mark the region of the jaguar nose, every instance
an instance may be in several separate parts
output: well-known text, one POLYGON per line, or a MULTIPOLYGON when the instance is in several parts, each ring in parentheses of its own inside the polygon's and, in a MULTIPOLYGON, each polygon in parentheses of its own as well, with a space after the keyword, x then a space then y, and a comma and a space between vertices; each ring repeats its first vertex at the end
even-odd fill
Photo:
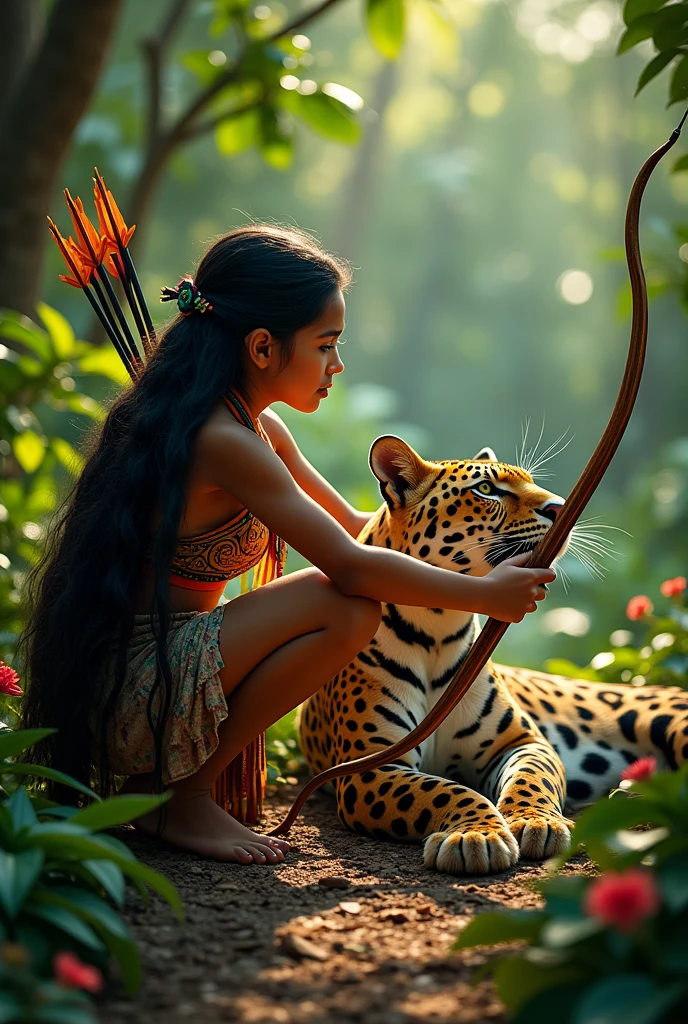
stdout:
POLYGON ((563 507, 563 502, 549 502, 544 506, 536 511, 554 523, 558 514, 563 507))

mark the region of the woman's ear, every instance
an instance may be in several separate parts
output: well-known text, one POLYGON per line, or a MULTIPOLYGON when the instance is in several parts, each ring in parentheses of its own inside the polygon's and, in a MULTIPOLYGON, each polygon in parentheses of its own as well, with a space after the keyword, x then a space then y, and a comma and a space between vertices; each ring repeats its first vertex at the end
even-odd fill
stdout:
POLYGON ((381 493, 390 508, 403 507, 414 492, 419 491, 434 477, 436 467, 422 459, 409 445, 400 438, 393 435, 383 435, 375 440, 370 450, 369 459, 371 470, 380 482, 381 493))
POLYGON ((277 353, 278 346, 269 331, 263 328, 256 328, 247 335, 245 339, 245 347, 249 360, 259 369, 265 369, 270 365, 272 360, 277 353))

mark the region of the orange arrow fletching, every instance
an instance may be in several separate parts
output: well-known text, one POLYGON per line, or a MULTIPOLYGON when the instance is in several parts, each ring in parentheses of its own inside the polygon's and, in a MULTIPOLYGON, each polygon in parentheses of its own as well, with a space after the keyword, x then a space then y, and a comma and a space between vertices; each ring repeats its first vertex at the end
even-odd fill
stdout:
POLYGON ((112 194, 106 187, 103 179, 96 170, 94 193, 94 200, 98 216, 100 233, 107 239, 109 250, 118 251, 120 246, 124 247, 128 245, 137 225, 127 226, 112 194))
POLYGON ((59 275, 61 280, 74 287, 85 287, 89 284, 94 268, 94 264, 90 257, 82 251, 71 236, 66 239, 60 234, 59 230, 50 217, 48 216, 49 228, 70 270, 76 277, 71 277, 59 275))
POLYGON ((80 243, 83 259, 91 261, 95 267, 102 262, 108 250, 107 240, 98 232, 84 211, 83 204, 80 198, 73 199, 66 188, 64 191, 76 233, 80 243))

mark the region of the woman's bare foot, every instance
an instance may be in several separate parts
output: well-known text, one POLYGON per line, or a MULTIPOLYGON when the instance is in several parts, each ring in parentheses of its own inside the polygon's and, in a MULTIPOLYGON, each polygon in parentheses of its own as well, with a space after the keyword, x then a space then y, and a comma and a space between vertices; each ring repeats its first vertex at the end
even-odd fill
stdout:
MULTIPOLYGON (((232 861, 244 864, 256 863, 261 864, 282 862, 291 845, 285 840, 261 835, 250 830, 216 804, 207 789, 181 792, 175 791, 172 797, 164 806, 164 825, 160 838, 173 845, 221 861, 232 861)), ((149 835, 158 836, 158 809, 133 820, 133 825, 149 835)), ((150 792, 150 776, 131 776, 119 792, 150 792)))

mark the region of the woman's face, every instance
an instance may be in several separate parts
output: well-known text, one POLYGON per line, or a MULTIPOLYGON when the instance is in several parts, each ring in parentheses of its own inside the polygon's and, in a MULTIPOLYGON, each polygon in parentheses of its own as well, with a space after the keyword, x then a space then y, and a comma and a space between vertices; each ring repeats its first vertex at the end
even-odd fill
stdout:
POLYGON ((320 318, 295 334, 292 354, 287 364, 279 367, 279 359, 275 359, 270 373, 269 388, 273 395, 269 401, 281 401, 300 412, 313 412, 318 408, 321 401, 327 397, 335 376, 345 368, 339 353, 338 340, 344 328, 345 304, 343 296, 339 288, 327 303, 320 318))

